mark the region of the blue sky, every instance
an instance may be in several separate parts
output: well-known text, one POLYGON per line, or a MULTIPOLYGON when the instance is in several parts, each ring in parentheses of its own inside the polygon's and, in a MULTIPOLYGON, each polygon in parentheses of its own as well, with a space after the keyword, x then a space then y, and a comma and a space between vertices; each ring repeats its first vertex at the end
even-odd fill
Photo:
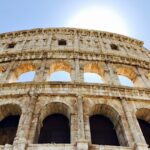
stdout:
MULTIPOLYGON (((27 29, 47 27, 66 27, 68 26, 81 27, 79 26, 88 28, 90 23, 90 28, 102 30, 105 30, 111 26, 116 26, 119 30, 119 26, 126 26, 128 31, 124 32, 127 35, 144 41, 147 48, 150 49, 150 0, 1 0, 0 7, 0 33, 27 29), (93 20, 95 15, 97 19, 93 20), (105 16, 105 21, 102 15, 105 16), (103 26, 107 28, 103 29, 103 26), (95 9, 95 12, 92 11, 95 9), (86 21, 83 19, 86 18, 86 21), (119 18, 117 21, 117 17, 119 18)), ((112 29, 111 28, 112 32, 118 32, 112 29)), ((120 27, 122 31, 124 27, 120 27)))

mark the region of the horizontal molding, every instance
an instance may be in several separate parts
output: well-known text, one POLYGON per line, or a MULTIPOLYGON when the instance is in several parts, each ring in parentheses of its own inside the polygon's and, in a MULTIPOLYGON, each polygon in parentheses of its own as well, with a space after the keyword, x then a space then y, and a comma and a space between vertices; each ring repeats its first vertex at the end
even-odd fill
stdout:
POLYGON ((85 97, 87 96, 90 97, 103 97, 116 98, 123 99, 121 98, 126 98, 129 100, 146 100, 144 101, 150 100, 150 89, 146 88, 131 87, 121 86, 115 86, 103 84, 96 84, 80 83, 74 82, 76 83, 66 82, 27 82, 23 83, 8 83, 0 84, 0 97, 4 97, 15 96, 23 95, 31 93, 33 93, 41 95, 66 95, 74 96, 81 95, 85 97))
POLYGON ((108 54, 102 53, 91 52, 67 51, 51 51, 43 50, 43 49, 40 51, 21 51, 15 52, 1 53, 0 56, 0 63, 2 63, 14 61, 34 60, 53 59, 77 59, 91 61, 101 61, 110 63, 123 64, 137 66, 143 68, 150 69, 150 61, 147 61, 143 59, 132 57, 128 57, 121 55, 115 55, 111 53, 106 53, 108 54))
POLYGON ((67 35, 71 35, 76 36, 74 35, 81 36, 92 36, 104 38, 109 38, 115 40, 120 41, 131 44, 136 45, 142 47, 144 43, 145 42, 127 36, 115 33, 108 32, 104 31, 92 30, 85 29, 73 28, 36 28, 38 29, 25 30, 12 32, 4 33, 0 34, 0 39, 10 39, 14 38, 25 37, 36 36, 40 34, 48 34, 46 35, 57 33, 67 35))

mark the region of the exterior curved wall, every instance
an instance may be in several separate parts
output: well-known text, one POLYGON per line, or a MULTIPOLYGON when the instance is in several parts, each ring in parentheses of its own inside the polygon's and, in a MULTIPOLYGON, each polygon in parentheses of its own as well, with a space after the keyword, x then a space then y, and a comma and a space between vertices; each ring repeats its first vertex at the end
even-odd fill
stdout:
POLYGON ((12 145, 6 144, 0 146, 0 150, 60 150, 128 150, 148 150, 148 146, 145 141, 144 137, 138 124, 137 117, 149 122, 150 114, 150 58, 150 54, 148 50, 143 47, 143 42, 129 37, 112 33, 88 30, 65 28, 50 28, 48 29, 38 29, 22 31, 0 34, 0 117, 2 119, 5 110, 1 108, 6 105, 16 105, 20 107, 21 113, 19 124, 16 136, 12 145), (37 144, 39 134, 43 119, 51 113, 61 113, 68 117, 70 124, 71 144, 56 144, 52 143, 46 144, 37 144), (94 114, 102 114, 108 117, 112 122, 116 131, 119 142, 121 146, 95 145, 91 143, 91 139, 89 121, 89 117, 94 114), (70 73, 71 78, 71 82, 53 82, 48 81, 49 77, 54 71, 63 71, 70 73), (99 74, 103 79, 105 83, 85 83, 83 77, 85 72, 90 72, 99 74), (20 74, 34 70, 36 74, 32 82, 16 82, 20 74), (121 85, 117 75, 123 75, 132 80, 134 86, 130 87, 121 85), (59 40, 65 40, 66 43, 59 45, 59 40))

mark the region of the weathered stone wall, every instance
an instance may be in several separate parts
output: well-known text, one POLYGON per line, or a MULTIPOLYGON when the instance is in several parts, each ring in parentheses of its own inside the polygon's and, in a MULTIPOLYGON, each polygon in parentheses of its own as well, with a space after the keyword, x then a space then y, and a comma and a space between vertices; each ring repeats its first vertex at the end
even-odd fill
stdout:
POLYGON ((150 123, 150 120, 150 54, 143 46, 143 42, 124 36, 111 33, 76 29, 60 28, 56 29, 38 29, 1 34, 0 39, 0 119, 2 119, 11 112, 13 114, 20 113, 20 118, 19 125, 15 139, 12 145, 7 145, 0 146, 0 150, 77 150, 145 150, 149 150, 136 118, 141 118, 150 123), (71 144, 36 144, 44 118, 53 113, 60 113, 66 116, 70 120, 71 138, 71 144), (89 117, 94 114, 102 114, 110 119, 114 125, 120 145, 122 146, 95 145, 91 143, 90 127, 89 122, 89 117), (49 77, 53 72, 62 70, 70 73, 71 78, 71 82, 52 82, 48 81, 49 77), (97 73, 103 78, 104 84, 92 83, 85 83, 82 75, 86 72, 97 73), (33 82, 21 83, 16 82, 20 74, 34 70, 36 74, 33 82), (122 75, 126 76, 133 81, 135 87, 129 87, 121 85, 117 76, 122 75), (58 41, 62 39, 67 41, 65 46, 58 45, 58 41), (8 106, 6 110, 2 108, 8 106), (115 50, 112 44, 116 46, 115 50), (17 108, 20 108, 19 113, 17 108))

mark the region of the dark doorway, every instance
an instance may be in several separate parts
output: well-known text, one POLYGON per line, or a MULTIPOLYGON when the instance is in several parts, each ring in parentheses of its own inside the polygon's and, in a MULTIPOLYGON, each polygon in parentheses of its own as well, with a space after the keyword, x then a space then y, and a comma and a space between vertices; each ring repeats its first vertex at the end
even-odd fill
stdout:
POLYGON ((107 145, 114 145, 119 146, 119 144, 117 136, 112 123, 108 118, 101 115, 95 115, 91 117, 90 118, 90 126, 91 134, 92 144, 107 145))
POLYGON ((59 114, 53 114, 49 116, 45 119, 44 119, 43 123, 43 127, 41 129, 39 138, 38 143, 70 143, 70 129, 69 122, 68 118, 63 115, 59 114))
POLYGON ((1 121, 0 122, 0 145, 11 144, 13 144, 14 139, 16 135, 17 130, 20 116, 18 115, 12 115, 14 116, 9 116, 5 118, 1 121))
POLYGON ((144 136, 146 141, 149 146, 150 149, 150 124, 147 122, 143 120, 139 119, 138 120, 138 121, 144 136))

